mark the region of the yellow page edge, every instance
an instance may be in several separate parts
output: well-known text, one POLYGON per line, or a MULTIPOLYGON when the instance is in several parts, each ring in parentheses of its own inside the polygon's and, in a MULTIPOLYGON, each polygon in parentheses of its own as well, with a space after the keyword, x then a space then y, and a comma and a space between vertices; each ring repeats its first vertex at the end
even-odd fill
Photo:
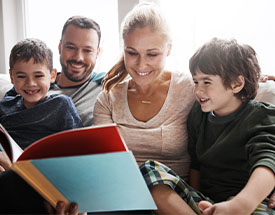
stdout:
POLYGON ((27 161, 19 161, 15 163, 13 163, 11 168, 28 183, 38 192, 55 208, 58 201, 63 201, 66 205, 67 208, 69 204, 69 202, 62 193, 59 192, 48 180, 29 160, 27 161))

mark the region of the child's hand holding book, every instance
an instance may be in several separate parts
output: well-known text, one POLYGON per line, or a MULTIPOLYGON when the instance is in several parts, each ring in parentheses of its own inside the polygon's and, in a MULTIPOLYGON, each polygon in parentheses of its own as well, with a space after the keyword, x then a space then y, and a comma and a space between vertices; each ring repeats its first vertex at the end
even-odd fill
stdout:
POLYGON ((11 168, 11 163, 12 165, 11 161, 8 156, 5 152, 0 151, 0 173, 11 168))

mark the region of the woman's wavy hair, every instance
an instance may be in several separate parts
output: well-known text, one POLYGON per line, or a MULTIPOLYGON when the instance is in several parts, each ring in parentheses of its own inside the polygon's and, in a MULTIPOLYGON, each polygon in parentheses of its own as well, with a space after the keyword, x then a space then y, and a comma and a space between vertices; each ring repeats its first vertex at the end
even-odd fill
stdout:
POLYGON ((245 81, 244 87, 240 92, 235 95, 241 100, 254 99, 257 93, 258 87, 259 87, 258 82, 260 76, 261 70, 257 58, 255 50, 250 46, 245 44, 243 45, 238 44, 235 39, 229 40, 225 40, 214 38, 208 42, 198 49, 195 53, 191 58, 189 62, 189 68, 192 75, 195 75, 198 70, 205 74, 213 75, 217 75, 221 77, 226 88, 231 88, 231 84, 239 80, 239 76, 243 76, 245 81))
MULTIPOLYGON (((137 28, 146 28, 148 25, 153 32, 157 31, 162 33, 167 40, 171 40, 170 35, 170 30, 167 22, 163 15, 157 6, 151 3, 140 3, 133 8, 126 16, 122 22, 121 27, 121 36, 122 42, 126 36, 132 32, 137 28)), ((128 74, 125 67, 124 57, 123 55, 119 60, 110 70, 105 76, 103 82, 103 91, 108 92, 118 84, 125 80, 127 78, 128 74)))

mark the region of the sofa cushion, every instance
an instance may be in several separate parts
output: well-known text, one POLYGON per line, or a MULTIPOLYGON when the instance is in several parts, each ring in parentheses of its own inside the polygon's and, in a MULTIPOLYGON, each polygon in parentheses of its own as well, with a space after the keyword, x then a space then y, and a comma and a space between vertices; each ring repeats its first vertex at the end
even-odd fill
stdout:
POLYGON ((8 74, 0 74, 0 99, 2 99, 7 91, 11 89, 13 86, 11 82, 10 83, 10 78, 8 74))
POLYGON ((255 100, 259 101, 268 102, 274 104, 275 104, 275 81, 267 81, 267 82, 259 84, 259 89, 256 97, 255 100))

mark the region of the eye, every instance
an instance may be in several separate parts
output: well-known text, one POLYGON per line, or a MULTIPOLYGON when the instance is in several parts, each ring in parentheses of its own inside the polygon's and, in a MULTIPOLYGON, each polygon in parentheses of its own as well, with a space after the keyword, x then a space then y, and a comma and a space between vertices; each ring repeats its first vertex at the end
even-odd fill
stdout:
POLYGON ((212 83, 208 81, 204 81, 205 86, 206 85, 210 85, 212 83))
POLYGON ((198 81, 194 80, 193 81, 196 86, 198 83, 198 81))
POLYGON ((84 52, 87 53, 93 53, 93 50, 88 49, 84 49, 84 52))
POLYGON ((17 75, 16 78, 22 79, 26 77, 27 76, 21 75, 17 75))
POLYGON ((42 74, 38 74, 40 75, 35 75, 35 78, 41 78, 45 76, 42 74))
POLYGON ((72 50, 76 49, 75 48, 75 47, 71 45, 67 45, 66 48, 72 50))
POLYGON ((138 54, 136 52, 128 51, 127 53, 132 56, 136 56, 138 54))
POLYGON ((159 55, 156 53, 148 53, 147 55, 150 57, 155 57, 159 55))

